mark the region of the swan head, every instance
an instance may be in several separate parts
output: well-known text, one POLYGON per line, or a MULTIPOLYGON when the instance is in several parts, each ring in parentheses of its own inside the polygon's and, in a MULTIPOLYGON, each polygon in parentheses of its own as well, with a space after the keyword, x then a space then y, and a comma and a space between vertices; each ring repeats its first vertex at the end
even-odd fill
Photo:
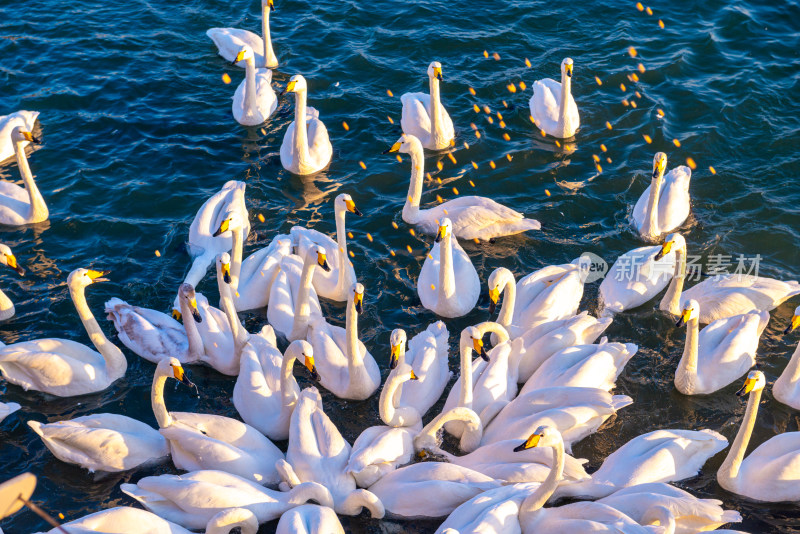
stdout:
POLYGON ((213 516, 209 521, 206 528, 206 532, 229 532, 238 526, 241 530, 242 534, 255 534, 258 530, 259 525, 255 514, 250 510, 243 508, 230 508, 222 511, 213 516))
POLYGON ((353 285, 352 290, 354 294, 353 303, 354 303, 355 311, 360 315, 363 311, 363 303, 364 287, 361 283, 357 283, 353 285))
POLYGON ((390 338, 391 351, 390 358, 390 369, 396 369, 400 357, 406 350, 407 337, 406 332, 402 329, 396 329, 392 331, 390 338))
POLYGON ((681 327, 688 323, 690 320, 699 318, 699 314, 700 308, 699 304, 696 300, 692 299, 684 304, 681 315, 676 325, 677 327, 681 327))
POLYGON ((279 96, 282 96, 287 93, 294 92, 307 92, 307 84, 305 78, 301 75, 293 75, 290 79, 287 85, 284 89, 279 96))
POLYGON ((250 61, 255 59, 255 55, 253 50, 249 46, 245 45, 238 52, 236 57, 232 63, 234 65, 238 63, 243 60, 250 61))
POLYGON ((403 134, 391 147, 383 152, 385 154, 398 152, 403 153, 409 153, 422 152, 423 148, 421 143, 417 137, 409 134, 403 134))
POLYGON ((488 362, 489 358, 485 350, 481 332, 476 326, 471 326, 464 329, 461 336, 461 346, 472 347, 472 350, 479 354, 482 359, 488 362))
POLYGON ((749 373, 743 385, 736 393, 737 396, 744 396, 754 391, 761 391, 766 385, 766 380, 762 371, 754 370, 749 373))
POLYGON ((226 284, 230 284, 231 282, 230 268, 231 258, 228 252, 225 252, 217 257, 217 261, 219 265, 220 272, 222 272, 223 280, 226 284))
POLYGON ((268 7, 270 10, 271 11, 275 11, 274 1, 272 0, 262 0, 262 6, 268 7))
POLYGON ((245 225, 242 217, 238 210, 234 210, 227 214, 226 218, 221 222, 219 227, 213 232, 212 237, 217 237, 229 231, 229 230, 241 228, 245 225))
POLYGON ((542 425, 535 430, 525 441, 514 449, 514 452, 519 452, 536 447, 554 447, 563 442, 562 436, 557 429, 546 425, 542 425))
POLYGON ((70 287, 86 287, 96 282, 110 281, 104 276, 110 273, 110 271, 102 271, 80 268, 71 272, 67 282, 70 287))
POLYGON ((573 60, 570 58, 566 58, 561 62, 561 67, 562 75, 566 75, 568 77, 572 77, 573 69, 573 60))
POLYGON ((176 357, 163 358, 158 364, 156 372, 157 375, 171 377, 190 387, 196 387, 194 383, 189 380, 188 376, 181 363, 176 357))
POLYGON ((666 237, 661 249, 656 255, 654 259, 657 261, 662 259, 665 256, 674 250, 686 250, 686 244, 685 239, 680 233, 673 233, 666 236, 666 237))
POLYGON ((345 210, 358 216, 362 216, 362 212, 359 211, 354 202, 349 194, 343 193, 337 196, 334 203, 335 211, 345 211, 345 210))
POLYGON ((20 276, 24 276, 25 272, 25 269, 21 267, 18 263, 16 258, 9 247, 4 244, 0 244, 0 263, 9 267, 15 270, 20 276))
MULTIPOLYGON (((188 283, 183 283, 179 288, 178 293, 180 301, 186 301, 188 305, 195 322, 201 323, 202 319, 199 313, 197 306, 196 295, 194 287, 188 283)), ((178 316, 175 320, 180 319, 180 314, 178 311, 178 316)))
POLYGON ((449 218, 444 218, 441 222, 435 240, 437 243, 441 241, 447 237, 452 234, 452 224, 449 218))
POLYGON ((800 326, 800 305, 795 310, 789 326, 785 329, 784 334, 788 334, 800 326))
POLYGON ((443 80, 442 73, 442 67, 441 63, 437 61, 433 61, 429 66, 427 72, 428 77, 437 79, 441 81, 443 80))
POLYGON ((26 130, 20 126, 16 126, 11 132, 11 140, 16 143, 21 142, 28 142, 36 144, 40 144, 41 140, 37 137, 33 136, 31 132, 26 130))
POLYGON ((315 247, 311 247, 308 251, 305 258, 306 262, 314 262, 326 272, 332 271, 327 261, 326 252, 324 248, 320 246, 315 247))
POLYGON ((667 163, 667 155, 663 152, 659 152, 655 154, 653 162, 653 169, 652 178, 655 179, 662 177, 666 169, 667 163))
POLYGON ((314 353, 312 345, 307 341, 299 338, 298 340, 292 341, 286 351, 287 355, 291 354, 296 359, 302 359, 304 367, 310 372, 313 380, 318 381, 320 378, 315 366, 314 353))
POLYGON ((490 304, 489 311, 490 315, 493 314, 499 301, 501 293, 501 288, 508 280, 509 274, 513 281, 513 276, 509 270, 503 267, 501 267, 494 270, 490 275, 488 281, 490 304))

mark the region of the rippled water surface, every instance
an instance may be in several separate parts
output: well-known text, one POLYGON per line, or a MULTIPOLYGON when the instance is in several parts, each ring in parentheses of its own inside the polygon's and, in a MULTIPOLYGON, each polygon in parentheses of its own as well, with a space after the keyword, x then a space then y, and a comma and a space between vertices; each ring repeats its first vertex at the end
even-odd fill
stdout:
MULTIPOLYGON (((39 110, 43 145, 31 155, 31 166, 50 209, 50 222, 22 229, 0 228, 0 240, 9 245, 29 272, 23 279, 3 268, 0 284, 17 306, 17 316, 0 326, 0 339, 6 343, 52 335, 87 342, 64 283, 70 270, 86 266, 112 270, 111 281, 88 288, 88 302, 101 319, 104 301, 113 296, 165 312, 191 260, 184 249, 190 223, 200 204, 230 178, 245 181, 253 230, 246 244, 248 252, 298 223, 333 233, 332 200, 338 192, 350 192, 366 217, 348 217, 355 268, 367 290, 359 333, 387 375, 389 331, 401 325, 413 335, 437 317, 421 307, 414 287, 431 238, 413 237, 399 215, 408 188, 409 164, 380 154, 399 137, 400 94, 426 88, 425 70, 431 59, 443 62, 442 98, 456 125, 455 164, 443 154, 428 154, 424 203, 471 192, 492 197, 542 221, 542 231, 485 244, 464 243, 483 282, 496 266, 510 267, 518 277, 547 264, 565 263, 588 250, 610 260, 641 243, 627 224, 630 208, 647 185, 654 151, 666 151, 672 167, 693 157, 692 215, 683 230, 691 254, 761 254, 761 274, 786 279, 798 278, 800 95, 800 9, 796 2, 653 2, 653 16, 637 10, 634 2, 443 2, 377 2, 277 0, 271 24, 280 67, 273 76, 277 87, 297 72, 309 79, 309 100, 327 124, 335 152, 329 169, 311 178, 291 177, 279 164, 279 145, 292 115, 293 98, 282 99, 278 112, 264 127, 241 128, 231 117, 230 98, 243 73, 220 58, 204 30, 218 25, 258 30, 260 6, 255 0, 167 2, 57 2, 32 0, 0 3, 0 115, 19 109, 39 110), (582 116, 575 142, 563 147, 537 133, 527 117, 532 81, 559 75, 559 63, 567 55, 575 60, 573 92, 582 116), (494 121, 473 110, 473 104, 490 107, 494 121), (511 94, 506 85, 522 81, 529 88, 511 94), (629 78, 640 62, 647 68, 634 83, 629 78), (592 155, 602 156, 598 173, 592 155), (235 83, 221 83, 227 71, 235 83)), ((119 491, 119 483, 174 470, 168 465, 99 477, 55 459, 24 423, 29 419, 53 421, 102 411, 124 413, 156 425, 148 402, 153 365, 126 351, 130 363, 126 377, 103 394, 56 400, 1 382, 2 398, 24 406, 0 425, 0 479, 30 470, 41 476, 35 502, 69 519, 132 500, 119 491)), ((635 403, 574 449, 594 470, 608 453, 638 434, 659 428, 712 428, 733 439, 745 407, 732 385, 708 397, 684 397, 674 390, 672 379, 685 336, 653 303, 617 317, 607 333, 611 340, 637 343, 640 349, 618 381, 616 392, 633 396, 635 403)), ((744 515, 742 529, 754 532, 800 531, 800 509, 795 505, 764 505, 737 498, 715 484, 722 453, 709 461, 699 476, 678 484, 700 496, 718 498, 744 515)), ((237 416, 230 400, 234 381, 205 368, 192 368, 192 378, 201 386, 201 398, 168 387, 170 408, 237 416)), ((789 302, 776 310, 760 344, 759 360, 770 384, 782 372, 798 337, 781 335, 794 308, 789 302)), ((323 392, 327 412, 351 443, 363 428, 378 423, 376 399, 348 403, 323 392)), ((798 430, 798 413, 776 402, 767 387, 752 444, 756 445, 779 432, 798 430)), ((438 522, 371 520, 364 515, 343 521, 351 532, 433 532, 438 522)), ((456 335, 466 326, 488 318, 486 289, 476 309, 466 317, 446 321, 451 334, 450 366, 457 369, 456 335)), ((29 532, 46 527, 33 513, 24 511, 1 523, 6 532, 29 532)), ((581 308, 595 310, 598 282, 587 286, 581 308)), ((343 324, 343 305, 322 303, 332 322, 343 324)), ((15 162, 0 164, 2 179, 20 182, 15 162)), ((244 314, 250 331, 266 322, 264 312, 244 314)), ((216 300, 216 283, 211 275, 198 288, 216 300)))

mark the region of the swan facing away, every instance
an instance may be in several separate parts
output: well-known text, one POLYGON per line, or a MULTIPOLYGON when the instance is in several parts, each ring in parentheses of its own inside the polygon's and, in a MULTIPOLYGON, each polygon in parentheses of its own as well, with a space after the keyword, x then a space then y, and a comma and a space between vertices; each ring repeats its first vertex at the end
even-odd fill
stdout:
POLYGON ((440 150, 450 147, 454 141, 454 129, 452 120, 440 100, 440 89, 439 85, 443 78, 441 62, 435 61, 428 66, 427 75, 429 79, 430 94, 420 93, 406 93, 401 96, 402 107, 401 126, 404 133, 417 137, 425 148, 432 150, 440 150))
MULTIPOLYGON (((19 265, 17 259, 11 250, 7 245, 0 243, 0 264, 5 265, 14 270, 21 276, 24 276, 25 272, 24 268, 19 265)), ((15 315, 15 307, 13 301, 0 289, 0 322, 9 319, 15 315)))
POLYGON ((688 217, 690 209, 689 185, 691 178, 691 168, 684 166, 676 167, 665 176, 667 157, 665 153, 659 151, 654 158, 653 165, 652 182, 645 190, 635 205, 632 215, 633 222, 638 232, 643 239, 650 241, 656 241, 664 234, 673 231, 682 225, 688 217))
POLYGON ((783 432, 762 443, 745 458, 746 451, 755 425, 760 400, 766 381, 764 374, 757 370, 749 373, 742 387, 736 394, 740 396, 748 395, 747 407, 741 425, 734 441, 717 473, 717 479, 720 486, 729 491, 755 500, 769 502, 800 501, 800 432, 783 432))
POLYGON ((218 48, 219 55, 228 61, 234 62, 240 67, 246 67, 237 54, 243 46, 248 46, 255 52, 255 65, 260 68, 275 69, 278 65, 278 61, 272 46, 269 22, 269 13, 275 9, 273 0, 262 0, 262 38, 254 33, 247 30, 232 28, 212 28, 207 30, 206 34, 218 48))
POLYGON ((538 80, 533 83, 533 94, 529 102, 530 113, 535 125, 549 135, 563 139, 573 137, 580 125, 580 119, 578 109, 571 92, 571 81, 573 70, 573 59, 565 58, 561 64, 561 83, 549 78, 538 80))
POLYGON ((10 131, 9 137, 17 158, 18 168, 23 181, 24 187, 0 179, 0 224, 14 226, 38 223, 49 219, 49 210, 34 180, 25 152, 25 146, 29 143, 40 143, 39 139, 35 137, 21 126, 17 126, 10 131))
POLYGON ((307 83, 304 77, 300 75, 294 75, 280 95, 295 93, 295 119, 286 130, 280 150, 280 157, 283 167, 291 173, 299 175, 309 175, 321 171, 330 163, 332 155, 332 147, 325 124, 320 120, 318 111, 314 108, 307 105, 307 83))
POLYGON ((232 113, 237 122, 246 126, 255 126, 263 123, 277 110, 277 97, 271 85, 272 79, 272 71, 268 69, 256 69, 253 50, 246 44, 237 54, 234 62, 244 61, 246 66, 246 77, 237 88, 233 96, 232 113))
MULTIPOLYGON (((0 116, 0 163, 15 155, 15 144, 11 136, 11 132, 19 127, 23 131, 32 132, 39 113, 38 111, 31 111, 21 110, 4 116, 0 116)), ((22 144, 22 149, 30 142, 26 140, 22 144)))
POLYGON ((542 227, 538 220, 525 218, 523 214, 485 197, 477 196, 464 196, 447 201, 428 209, 420 209, 424 174, 424 152, 420 140, 413 135, 403 134, 397 142, 383 153, 391 153, 398 152, 410 154, 412 165, 411 177, 408 194, 402 212, 402 217, 405 222, 418 226, 427 235, 436 235, 440 221, 446 217, 453 221, 453 234, 461 239, 475 239, 486 240, 520 233, 530 230, 538 230, 542 227))
POLYGON ((276 528, 276 534, 346 534, 334 510, 326 506, 321 506, 313 504, 305 504, 291 509, 283 514, 276 528))
POLYGON ((96 282, 106 281, 107 271, 99 271, 80 268, 70 273, 67 283, 72 300, 85 329, 97 351, 75 341, 56 338, 48 338, 17 343, 0 347, 0 371, 8 382, 21 386, 25 390, 35 390, 61 397, 81 395, 102 391, 124 375, 127 369, 127 362, 122 352, 104 334, 87 304, 84 292, 86 287, 96 282))

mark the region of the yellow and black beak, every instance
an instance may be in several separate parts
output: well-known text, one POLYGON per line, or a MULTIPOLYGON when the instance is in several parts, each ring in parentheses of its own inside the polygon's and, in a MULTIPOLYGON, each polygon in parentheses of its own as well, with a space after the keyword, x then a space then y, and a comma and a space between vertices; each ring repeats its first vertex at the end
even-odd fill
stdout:
POLYGON ((328 272, 332 271, 327 261, 325 253, 320 253, 318 252, 317 256, 319 256, 317 260, 318 264, 324 271, 328 272))
POLYGON ((41 144, 41 142, 40 138, 36 137, 30 132, 26 131, 22 131, 21 133, 25 139, 29 142, 36 144, 41 144))
POLYGON ((188 376, 182 366, 176 366, 172 365, 174 378, 182 383, 187 386, 196 388, 195 384, 189 380, 188 376))
POLYGON ((173 318, 177 321, 181 321, 182 317, 182 316, 181 312, 177 309, 173 308, 171 314, 173 318))
POLYGON ((687 308, 683 310, 683 311, 680 318, 679 319, 676 324, 676 327, 680 328, 687 324, 690 318, 691 314, 693 310, 692 308, 687 308))
POLYGON ((410 373, 410 380, 419 380, 418 376, 412 370, 410 373))
POLYGON ((473 348, 475 352, 477 352, 482 359, 487 362, 491 360, 486 353, 482 339, 473 338, 473 348))
POLYGON ((665 256, 670 253, 673 245, 675 241, 666 241, 662 246, 661 250, 657 253, 654 259, 657 261, 661 260, 665 256))
POLYGON ((247 51, 243 48, 238 52, 236 57, 235 58, 230 64, 234 65, 243 60, 246 52, 247 51))
POLYGON ((395 345, 391 345, 390 360, 390 369, 395 369, 399 361, 399 358, 401 354, 401 349, 403 348, 401 343, 395 345))
POLYGON ((435 242, 438 243, 445 237, 447 232, 447 228, 444 226, 440 226, 438 230, 437 234, 435 238, 435 242))
POLYGON ((227 284, 231 284, 230 265, 229 263, 222 263, 221 266, 221 270, 223 277, 223 281, 227 284))
POLYGON ((359 314, 363 313, 363 293, 359 293, 358 291, 355 291, 354 300, 355 311, 359 314))
POLYGON ((202 318, 197 307, 196 298, 190 298, 188 304, 189 302, 190 309, 193 317, 196 323, 202 323, 202 318))
POLYGON ((90 270, 87 271, 87 274, 94 284, 94 282, 100 282, 109 281, 105 276, 112 272, 107 270, 105 271, 90 270))
POLYGON ((216 237, 227 231, 228 231, 230 224, 230 218, 226 218, 228 219, 223 220, 219 227, 212 235, 212 237, 216 237))
POLYGON ((744 396, 748 394, 752 391, 756 384, 756 379, 748 377, 745 381, 743 385, 736 393, 737 396, 744 396))
POLYGON ((565 67, 565 71, 567 75, 567 76, 571 78, 573 73, 573 66, 571 65, 566 65, 565 67))
POLYGON ((274 1, 272 0, 268 0, 268 6, 270 10, 271 11, 275 11, 274 1))
POLYGON ((652 178, 656 178, 662 174, 665 170, 665 159, 661 158, 655 161, 654 167, 652 175, 652 178))
POLYGON ((382 154, 386 154, 391 153, 398 152, 401 146, 401 142, 397 141, 399 142, 394 143, 390 148, 382 152, 382 154))
POLYGON ((354 202, 355 201, 349 200, 344 201, 346 205, 346 209, 350 212, 358 216, 362 216, 362 212, 359 211, 354 202))
POLYGON ((787 334, 791 332, 797 328, 800 327, 800 315, 793 315, 789 326, 785 329, 784 334, 787 334))
POLYGON ((304 364, 305 366, 311 374, 313 381, 319 381, 320 377, 316 369, 314 360, 313 356, 304 355, 304 364))
POLYGON ((16 257, 12 254, 6 255, 6 264, 11 268, 17 272, 20 276, 24 276, 25 272, 25 269, 21 267, 18 263, 16 257))
POLYGON ((499 286, 489 290, 490 304, 489 309, 489 313, 491 316, 494 312, 498 303, 500 295, 499 286))
POLYGON ((296 80, 291 80, 287 85, 281 92, 278 96, 282 96, 289 92, 293 91, 296 84, 296 80))
POLYGON ((441 81, 443 81, 442 71, 441 67, 434 67, 433 71, 434 77, 435 78, 441 81))
POLYGON ((517 447, 512 450, 515 452, 522 452, 522 451, 537 447, 542 435, 537 433, 534 433, 525 441, 517 447))

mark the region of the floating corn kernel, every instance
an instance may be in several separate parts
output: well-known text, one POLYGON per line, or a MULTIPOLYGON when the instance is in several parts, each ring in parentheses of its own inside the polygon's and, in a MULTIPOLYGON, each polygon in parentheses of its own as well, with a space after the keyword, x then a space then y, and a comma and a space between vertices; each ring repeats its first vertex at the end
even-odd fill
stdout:
POLYGON ((635 93, 636 97, 641 99, 642 97, 642 96, 637 90, 635 93))
POLYGON ((639 80, 639 78, 637 74, 636 73, 632 73, 629 77, 633 82, 638 82, 639 80))
POLYGON ((262 135, 266 135, 267 134, 265 129, 263 128, 261 128, 260 131, 262 135))
POLYGON ((469 87, 468 90, 469 91, 471 95, 475 96, 476 95, 476 91, 471 87, 469 87))
POLYGON ((657 115, 660 117, 664 117, 665 115, 662 109, 658 108, 657 111, 657 115))
POLYGON ((501 103, 503 104, 504 108, 508 108, 508 105, 506 101, 504 100, 502 100, 501 103))
POLYGON ((58 515, 59 519, 64 520, 65 518, 64 514, 63 513, 59 513, 58 515))
POLYGON ((561 143, 557 140, 555 140, 555 142, 556 146, 560 148, 561 147, 561 143))
POLYGON ((622 83, 621 82, 620 87, 621 91, 624 92, 626 91, 626 86, 622 83))
POLYGON ((640 12, 644 10, 644 7, 641 2, 637 2, 636 7, 640 12))
POLYGON ((156 249, 155 252, 156 257, 160 257, 161 255, 160 251, 156 249))
POLYGON ((499 123, 499 125, 501 128, 505 128, 506 126, 505 122, 501 120, 499 123))
POLYGON ((470 127, 474 130, 477 130, 477 127, 475 123, 470 123, 470 127))
POLYGON ((504 140, 509 141, 510 141, 510 137, 508 133, 506 131, 502 136, 504 140))
POLYGON ((396 222, 392 221, 392 223, 391 223, 394 229, 398 229, 398 226, 396 222))
POLYGON ((409 232, 411 236, 416 236, 415 230, 412 228, 408 230, 410 231, 409 232))
POLYGON ((413 250, 410 245, 407 245, 407 249, 410 254, 413 254, 413 250))
POLYGON ((480 139, 479 138, 481 137, 481 133, 478 131, 476 131, 475 134, 476 138, 480 139))
POLYGON ((488 118, 487 116, 487 121, 491 124, 495 123, 494 122, 494 120, 490 115, 488 118))
POLYGON ((349 239, 354 239, 354 237, 351 231, 349 231, 348 230, 347 235, 349 239))
POLYGON ((432 177, 430 173, 428 172, 426 172, 426 179, 428 180, 432 180, 432 177))
POLYGON ((390 124, 394 124, 394 123, 393 119, 389 116, 387 116, 387 118, 390 124))
POLYGON ((348 251, 348 252, 350 256, 350 257, 354 258, 354 254, 352 250, 348 251))
POLYGON ((644 133, 643 137, 646 142, 646 143, 650 144, 652 143, 652 139, 649 135, 645 134, 644 133))
POLYGON ((646 70, 645 66, 641 63, 639 63, 637 67, 637 68, 640 73, 644 73, 646 70))
POLYGON ((686 162, 687 165, 693 170, 697 169, 696 168, 696 164, 692 157, 687 157, 686 162))
POLYGON ((373 238, 371 234, 369 233, 367 233, 366 236, 369 242, 373 242, 373 238))
POLYGON ((488 51, 484 50, 483 53, 484 57, 487 58, 489 57, 488 51))
POLYGON ((598 173, 602 173, 602 167, 598 164, 596 164, 596 168, 598 173))
POLYGON ((499 120, 503 120, 503 117, 501 113, 499 112, 497 112, 497 117, 499 120))
POLYGON ((452 153, 448 153, 447 155, 448 157, 454 165, 458 163, 457 162, 452 153))
POLYGON ((597 163, 599 163, 600 159, 598 155, 594 154, 592 156, 593 160, 597 163))
POLYGON ((445 216, 449 215, 448 210, 444 209, 443 211, 445 216))
POLYGON ((435 291, 436 290, 436 286, 433 284, 431 284, 431 290, 435 291))
POLYGON ((552 196, 551 195, 550 191, 546 189, 545 190, 545 195, 548 197, 552 196))
POLYGON ((631 107, 635 109, 636 107, 637 109, 637 105, 635 101, 630 101, 630 103, 631 107))
POLYGON ((665 27, 664 22, 660 19, 659 18, 658 24, 661 29, 664 29, 665 27))
MULTIPOLYGON (((427 254, 427 258, 431 260, 433 260, 433 258, 431 254, 427 254)), ((433 289, 433 284, 432 287, 433 289)))
POLYGON ((469 180, 468 183, 469 183, 471 187, 475 187, 475 185, 473 181, 471 180, 469 180))
POLYGON ((602 145, 601 143, 600 148, 602 152, 606 152, 607 150, 606 146, 603 143, 602 145))
POLYGON ((342 125, 345 130, 345 131, 349 131, 349 125, 345 122, 343 121, 342 125))
POLYGON ((637 56, 637 52, 635 48, 632 46, 628 48, 628 52, 629 54, 632 58, 637 56))
POLYGON ((716 171, 714 167, 710 165, 709 170, 712 174, 716 174, 716 171))
POLYGON ((508 91, 512 93, 515 93, 517 90, 516 86, 513 84, 508 84, 507 87, 508 91))
POLYGON ((473 240, 476 244, 480 244, 480 240, 478 238, 474 238, 473 240))
POLYGON ((610 122, 606 121, 606 128, 610 130, 612 130, 612 124, 611 126, 610 122))
POLYGON ((463 144, 464 148, 468 150, 470 148, 468 143, 465 141, 463 144))
POLYGON ((498 61, 500 60, 500 57, 498 53, 496 52, 494 53, 493 54, 493 58, 498 61))
POLYGON ((441 196, 437 194, 436 197, 437 202, 439 203, 443 203, 444 201, 441 196))
POLYGON ((646 12, 647 14, 652 16, 653 14, 653 13, 652 9, 648 6, 646 9, 646 12))
POLYGON ((483 110, 486 114, 491 114, 491 110, 488 105, 484 105, 483 110))
POLYGON ((531 63, 528 58, 525 58, 525 65, 529 68, 531 68, 531 63))
POLYGON ((546 137, 546 132, 542 129, 541 128, 540 132, 542 136, 542 137, 546 137))
POLYGON ((595 76, 595 80, 598 86, 602 86, 602 82, 599 77, 595 76))
POLYGON ((513 157, 512 158, 511 154, 506 154, 506 157, 509 162, 512 161, 513 157))
POLYGON ((396 158, 398 162, 402 162, 402 157, 398 154, 397 153, 396 158))
POLYGON ((612 159, 609 157, 607 157, 606 160, 608 163, 612 163, 612 159))
POLYGON ((366 166, 364 162, 363 161, 359 161, 359 165, 360 165, 362 169, 366 170, 366 166))
POLYGON ((232 80, 231 81, 231 77, 227 73, 223 73, 222 78, 223 83, 228 84, 230 84, 232 80))
POLYGON ((441 161, 437 161, 436 165, 439 171, 442 171, 443 167, 443 163, 441 161))
POLYGON ((494 161, 490 161, 489 164, 492 169, 495 169, 496 167, 496 163, 495 165, 494 161))
POLYGON ((455 195, 458 195, 459 193, 457 189, 458 188, 453 187, 452 189, 455 195))
POLYGON ((478 169, 478 166, 476 162, 473 161, 471 162, 473 167, 475 168, 473 169, 478 169))
POLYGON ((258 216, 257 216, 260 222, 263 223, 265 222, 265 216, 264 218, 263 214, 259 213, 258 216))
POLYGON ((680 141, 676 138, 674 140, 673 138, 673 143, 676 147, 680 147, 681 145, 680 141))
POLYGON ((629 101, 627 99, 623 99, 622 102, 623 105, 627 107, 628 105, 629 107, 629 101))
POLYGON ((394 257, 396 255, 394 251, 390 249, 390 255, 394 257))
POLYGON ((521 91, 524 91, 526 88, 527 87, 523 80, 519 82, 519 87, 521 91))

